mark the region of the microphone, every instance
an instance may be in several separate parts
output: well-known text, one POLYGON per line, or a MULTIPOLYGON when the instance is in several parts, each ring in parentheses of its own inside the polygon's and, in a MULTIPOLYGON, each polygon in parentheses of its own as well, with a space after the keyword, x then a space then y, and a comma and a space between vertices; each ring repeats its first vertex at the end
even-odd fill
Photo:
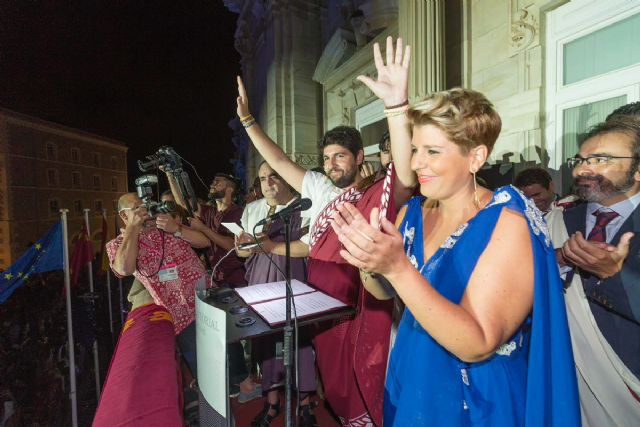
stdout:
POLYGON ((256 227, 259 226, 264 225, 279 218, 282 218, 290 216, 296 212, 308 210, 312 205, 312 201, 308 198, 301 198, 278 212, 259 221, 256 225, 256 227))

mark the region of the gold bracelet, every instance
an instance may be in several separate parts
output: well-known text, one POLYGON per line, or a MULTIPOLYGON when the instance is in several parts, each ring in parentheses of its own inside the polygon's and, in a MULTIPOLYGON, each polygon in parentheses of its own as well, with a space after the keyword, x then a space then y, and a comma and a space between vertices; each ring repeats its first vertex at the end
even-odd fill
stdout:
POLYGON ((405 111, 389 112, 385 112, 385 116, 388 118, 390 118, 402 116, 406 116, 406 109, 405 111))
POLYGON ((385 109, 389 110, 396 109, 402 107, 408 106, 410 101, 406 100, 403 102, 402 103, 387 107, 385 105, 385 109))
POLYGON ((244 128, 247 129, 252 126, 256 123, 255 119, 253 119, 245 122, 241 122, 244 128))
POLYGON ((391 108, 386 108, 383 110, 386 116, 387 115, 397 113, 403 113, 407 112, 409 108, 408 104, 403 106, 391 108))
POLYGON ((246 121, 250 118, 252 118, 252 114, 248 114, 248 115, 241 117, 240 118, 241 123, 242 121, 246 121))

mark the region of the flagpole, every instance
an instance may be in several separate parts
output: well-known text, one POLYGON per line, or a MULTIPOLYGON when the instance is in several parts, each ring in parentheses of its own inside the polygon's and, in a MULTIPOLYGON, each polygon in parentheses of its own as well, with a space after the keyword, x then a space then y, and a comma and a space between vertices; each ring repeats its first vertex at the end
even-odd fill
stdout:
MULTIPOLYGON (((122 328, 124 324, 124 312, 123 289, 123 283, 122 278, 118 278, 119 295, 120 315, 121 322, 120 327, 122 328)), ((116 238, 119 234, 120 234, 118 220, 118 215, 116 215, 114 219, 114 223, 115 227, 114 230, 116 238)))
MULTIPOLYGON (((98 345, 97 336, 95 336, 96 330, 94 330, 93 354, 94 358, 94 365, 95 377, 96 391, 97 403, 99 403, 100 397, 100 379, 99 364, 98 345)), ((96 304, 93 298, 94 292, 92 262, 88 261, 87 266, 88 270, 90 291, 92 295, 91 299, 94 310, 94 318, 97 323, 97 315, 96 304)), ((84 216, 88 239, 91 241, 91 235, 89 219, 89 208, 84 208, 84 216)))
POLYGON ((64 278, 66 301, 68 340, 69 364, 70 389, 69 396, 71 401, 72 427, 78 427, 77 412, 77 396, 76 387, 75 364, 75 359, 74 342, 72 324, 71 294, 70 287, 70 273, 68 247, 67 215, 68 209, 60 209, 62 225, 64 274, 64 278))
MULTIPOLYGON (((110 272, 110 269, 107 268, 106 273, 108 299, 109 321, 110 331, 113 339, 114 330, 113 327, 112 303, 110 272)), ((103 208, 102 212, 105 223, 107 218, 107 210, 103 208)), ((106 236, 103 236, 101 240, 106 241, 106 236)), ((101 250, 103 252, 107 249, 103 247, 101 250)), ((104 257, 104 253, 102 256, 104 257)))

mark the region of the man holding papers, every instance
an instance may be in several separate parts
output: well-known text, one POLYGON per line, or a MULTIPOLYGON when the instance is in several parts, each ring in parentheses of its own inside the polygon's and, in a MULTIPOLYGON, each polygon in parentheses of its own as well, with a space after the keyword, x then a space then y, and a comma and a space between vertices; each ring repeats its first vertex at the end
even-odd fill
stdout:
MULTIPOLYGON (((247 205, 243 213, 241 222, 245 232, 237 238, 237 252, 239 256, 248 258, 245 264, 247 283, 251 285, 285 280, 283 274, 285 267, 284 223, 282 219, 276 219, 255 230, 261 245, 244 251, 241 246, 256 242, 251 234, 259 221, 270 216, 284 208, 295 200, 292 190, 267 163, 263 162, 257 171, 264 197, 247 205)), ((262 389, 268 390, 267 401, 263 409, 253 421, 252 426, 266 427, 280 414, 279 392, 277 388, 284 382, 284 368, 282 356, 276 354, 277 338, 268 337, 254 341, 262 362, 262 389)), ((317 423, 309 405, 310 394, 316 390, 314 356, 308 337, 301 336, 299 352, 299 382, 302 418, 299 425, 304 426, 313 426, 317 423)), ((291 215, 291 279, 306 280, 306 257, 308 253, 308 246, 299 239, 308 232, 308 220, 302 218, 298 212, 291 215)))

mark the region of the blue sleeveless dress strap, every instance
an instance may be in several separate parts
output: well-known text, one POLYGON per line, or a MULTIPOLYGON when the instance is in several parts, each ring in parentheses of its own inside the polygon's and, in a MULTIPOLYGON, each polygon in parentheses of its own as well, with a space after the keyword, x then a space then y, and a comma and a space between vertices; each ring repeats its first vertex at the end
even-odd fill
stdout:
POLYGON ((406 256, 436 290, 452 302, 459 303, 477 263, 488 244, 502 210, 507 208, 524 216, 529 226, 534 258, 534 300, 532 313, 509 340, 499 347, 492 357, 477 363, 463 362, 438 344, 415 319, 410 310, 405 310, 390 358, 385 390, 384 427, 399 426, 576 426, 581 424, 574 365, 561 283, 554 254, 544 219, 533 203, 512 186, 496 189, 491 202, 451 235, 428 261, 424 263, 422 208, 423 196, 410 199, 400 230, 403 235, 406 256))

